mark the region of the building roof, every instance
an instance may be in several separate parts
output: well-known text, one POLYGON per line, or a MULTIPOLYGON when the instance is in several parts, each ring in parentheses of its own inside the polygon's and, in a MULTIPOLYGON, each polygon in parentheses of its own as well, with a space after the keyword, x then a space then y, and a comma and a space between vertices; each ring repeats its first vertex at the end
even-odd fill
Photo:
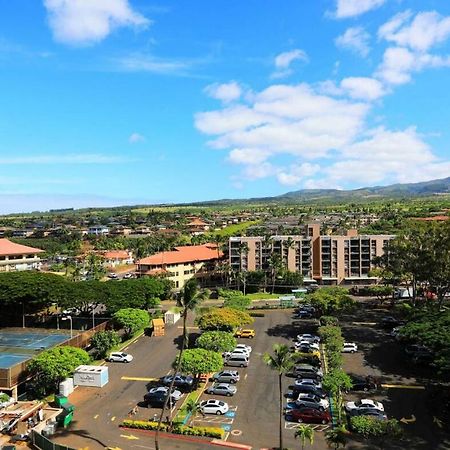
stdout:
POLYGON ((186 225, 191 226, 207 226, 208 224, 200 219, 198 218, 194 218, 186 225))
POLYGON ((124 250, 117 250, 113 251, 107 251, 103 253, 103 257, 106 259, 129 259, 130 257, 130 255, 128 251, 124 250))
POLYGON ((19 244, 12 242, 5 238, 0 238, 0 255, 3 256, 12 255, 31 254, 35 254, 44 252, 44 250, 39 249, 19 244))
POLYGON ((218 256, 222 258, 223 254, 219 249, 219 253, 218 253, 216 244, 202 244, 204 245, 188 246, 176 247, 174 251, 162 252, 140 260, 137 264, 153 265, 178 264, 199 261, 206 261, 218 259, 218 256))

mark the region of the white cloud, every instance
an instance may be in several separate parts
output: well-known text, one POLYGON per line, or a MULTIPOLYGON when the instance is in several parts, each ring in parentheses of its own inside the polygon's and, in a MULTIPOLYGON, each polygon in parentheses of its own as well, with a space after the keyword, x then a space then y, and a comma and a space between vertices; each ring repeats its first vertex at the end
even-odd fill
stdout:
POLYGON ((289 51, 282 53, 276 56, 274 62, 276 70, 271 76, 273 78, 280 78, 288 76, 292 74, 291 64, 295 61, 300 61, 307 62, 308 58, 307 53, 300 49, 294 49, 289 51))
POLYGON ((32 164, 100 164, 119 163, 124 161, 123 157, 98 154, 71 154, 67 155, 38 155, 28 156, 6 157, 0 157, 0 165, 9 165, 32 164))
POLYGON ((288 186, 293 186, 297 185, 304 179, 312 176, 319 172, 320 168, 319 164, 302 163, 292 165, 286 170, 280 170, 276 175, 278 180, 280 184, 288 186))
POLYGON ((445 56, 433 55, 426 53, 415 53, 403 47, 389 47, 385 52, 383 56, 383 60, 376 72, 376 76, 380 78, 385 83, 393 85, 398 85, 407 83, 411 81, 411 74, 429 68, 450 67, 450 56, 445 56))
POLYGON ((371 101, 379 98, 385 94, 385 90, 381 82, 373 78, 363 77, 350 77, 342 79, 340 86, 349 96, 355 99, 359 99, 371 101))
POLYGON ((369 11, 377 8, 384 4, 386 0, 337 0, 336 7, 335 18, 346 18, 358 16, 369 11))
POLYGON ((189 61, 165 59, 143 54, 135 53, 115 60, 114 63, 118 70, 130 72, 146 72, 164 75, 184 76, 188 75, 193 63, 189 61))
POLYGON ((426 52, 432 47, 447 40, 450 36, 450 16, 444 17, 435 11, 423 12, 418 13, 413 17, 412 11, 406 11, 396 15, 389 21, 380 27, 378 31, 378 36, 401 47, 408 47, 417 52, 426 52))
POLYGON ((66 44, 83 45, 95 43, 105 39, 115 28, 126 27, 144 28, 152 23, 148 19, 133 10, 127 0, 44 0, 44 5, 47 10, 49 24, 55 40, 66 44))
POLYGON ((136 132, 135 132, 131 134, 128 139, 129 143, 133 144, 136 143, 143 142, 145 141, 145 137, 142 135, 136 132))
POLYGON ((336 46, 345 49, 347 49, 363 57, 365 57, 369 54, 370 50, 369 42, 370 40, 370 34, 362 27, 358 26, 348 28, 344 33, 336 38, 335 41, 336 46))
MULTIPOLYGON (((450 171, 450 162, 438 159, 430 147, 413 127, 400 130, 390 130, 382 127, 369 129, 367 118, 371 102, 386 94, 386 89, 378 79, 364 77, 347 77, 337 85, 330 81, 313 86, 303 83, 295 85, 277 84, 243 98, 231 107, 225 106, 216 110, 197 114, 195 124, 201 132, 214 137, 208 144, 212 148, 228 150, 228 162, 242 168, 239 177, 234 177, 235 182, 273 177, 282 185, 315 188, 323 187, 338 188, 355 185, 361 186, 381 183, 413 181, 448 175, 450 171), (333 92, 324 95, 325 90, 333 92)), ((426 60, 431 55, 422 55, 426 60)))
POLYGON ((242 89, 238 83, 234 81, 230 81, 232 82, 221 84, 215 83, 210 85, 205 88, 205 92, 211 97, 222 101, 228 103, 237 100, 241 97, 242 93, 242 89))

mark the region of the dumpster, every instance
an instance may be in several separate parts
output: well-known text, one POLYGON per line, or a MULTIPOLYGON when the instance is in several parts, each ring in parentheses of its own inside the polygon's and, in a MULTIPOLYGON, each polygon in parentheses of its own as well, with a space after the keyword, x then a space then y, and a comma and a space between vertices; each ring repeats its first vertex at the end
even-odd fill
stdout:
POLYGON ((153 325, 153 336, 164 336, 165 332, 165 325, 163 319, 153 319, 152 323, 153 325))
POLYGON ((63 426, 65 429, 72 421, 75 408, 74 405, 71 404, 67 402, 62 405, 63 410, 56 418, 56 420, 59 426, 63 426))
POLYGON ((68 403, 68 399, 66 396, 60 395, 55 395, 54 398, 54 402, 56 407, 60 408, 63 407, 64 404, 68 403))

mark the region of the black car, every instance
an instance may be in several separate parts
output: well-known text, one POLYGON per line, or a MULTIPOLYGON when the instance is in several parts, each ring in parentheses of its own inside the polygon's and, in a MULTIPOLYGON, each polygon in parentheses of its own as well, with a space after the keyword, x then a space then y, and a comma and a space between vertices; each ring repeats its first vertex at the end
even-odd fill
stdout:
POLYGON ((398 326, 403 324, 403 322, 391 316, 387 316, 383 318, 382 318, 380 322, 380 326, 383 328, 387 329, 391 329, 398 326))
POLYGON ((377 389, 377 384, 375 380, 371 377, 353 377, 351 378, 352 382, 352 386, 351 391, 363 391, 365 392, 375 390, 377 389))
POLYGON ((308 319, 313 318, 314 314, 311 311, 301 310, 294 314, 294 318, 303 319, 308 319))
POLYGON ((326 398, 328 394, 323 390, 323 389, 312 386, 305 385, 301 386, 293 385, 295 386, 290 386, 290 391, 288 392, 291 392, 293 397, 298 397, 298 394, 303 393, 308 393, 316 395, 320 397, 321 398, 326 398))
MULTIPOLYGON (((156 407, 162 407, 166 400, 168 393, 168 389, 159 387, 152 389, 144 395, 144 402, 147 406, 156 407)), ((168 403, 168 407, 171 408, 177 401, 180 397, 180 391, 174 391, 168 403)))
MULTIPOLYGON (((194 379, 192 377, 180 374, 176 374, 174 384, 175 387, 183 391, 190 391, 192 388, 194 383, 194 379)), ((164 385, 168 386, 170 385, 172 381, 173 375, 168 375, 164 377, 161 380, 164 385)))

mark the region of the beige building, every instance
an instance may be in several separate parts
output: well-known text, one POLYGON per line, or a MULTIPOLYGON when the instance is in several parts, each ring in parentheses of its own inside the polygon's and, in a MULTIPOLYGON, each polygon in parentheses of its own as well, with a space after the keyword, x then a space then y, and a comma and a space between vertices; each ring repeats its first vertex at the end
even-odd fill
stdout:
POLYGON ((166 276, 173 281, 176 289, 181 289, 188 280, 192 278, 197 278, 200 282, 211 276, 218 261, 223 257, 223 253, 219 250, 215 244, 202 244, 204 245, 176 247, 174 251, 162 252, 143 259, 139 260, 137 264, 137 272, 138 276, 143 276, 148 275, 152 276, 161 275, 166 276))
POLYGON ((370 270, 374 268, 373 258, 382 255, 387 242, 395 236, 389 235, 358 235, 356 230, 349 230, 346 235, 320 235, 320 223, 313 223, 305 226, 303 235, 299 236, 242 237, 232 237, 229 241, 229 263, 234 270, 250 271, 259 270, 268 270, 270 257, 274 252, 279 254, 284 266, 290 271, 301 272, 306 281, 313 279, 322 284, 367 283, 377 279, 369 277, 370 270))
POLYGON ((31 247, 18 244, 11 241, 5 238, 0 238, 0 272, 20 271, 38 269, 40 268, 41 262, 39 255, 43 250, 38 249, 31 247))

